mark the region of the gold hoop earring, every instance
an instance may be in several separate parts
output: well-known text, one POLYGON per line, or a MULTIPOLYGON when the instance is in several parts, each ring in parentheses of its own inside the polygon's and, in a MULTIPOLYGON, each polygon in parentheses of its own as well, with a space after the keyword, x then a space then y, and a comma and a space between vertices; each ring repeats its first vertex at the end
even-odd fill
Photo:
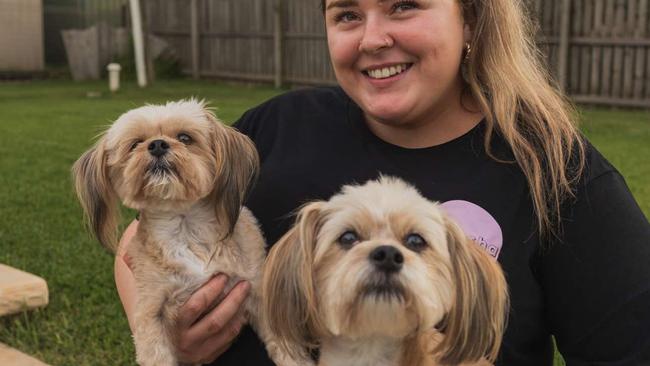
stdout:
POLYGON ((465 55, 463 61, 463 63, 468 63, 469 61, 472 50, 472 48, 469 42, 466 42, 465 45, 465 55))
POLYGON ((465 42, 465 54, 462 62, 460 66, 461 76, 464 81, 469 84, 470 83, 469 70, 469 63, 470 57, 472 50, 471 46, 469 42, 465 42))

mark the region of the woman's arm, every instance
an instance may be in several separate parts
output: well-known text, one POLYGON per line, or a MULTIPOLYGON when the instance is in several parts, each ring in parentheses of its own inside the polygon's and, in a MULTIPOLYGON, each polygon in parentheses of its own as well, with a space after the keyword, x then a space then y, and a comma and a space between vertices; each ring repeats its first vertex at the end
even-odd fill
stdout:
MULTIPOLYGON (((216 359, 228 349, 246 321, 243 312, 242 304, 247 297, 250 286, 249 282, 242 281, 235 286, 219 305, 206 314, 209 308, 223 291, 228 280, 225 275, 219 275, 214 277, 195 292, 179 310, 180 315, 177 323, 175 340, 179 361, 186 363, 210 363, 216 359)), ((137 230, 138 221, 133 221, 125 231, 120 241, 114 265, 116 287, 130 326, 132 331, 136 292, 134 276, 129 266, 129 260, 125 253, 137 230)))
POLYGON ((566 213, 563 241, 555 244, 546 252, 542 268, 543 278, 542 284, 546 293, 549 327, 555 336, 558 346, 568 365, 646 365, 650 363, 650 225, 629 191, 622 177, 616 172, 612 171, 593 179, 579 194, 576 201, 566 213))
POLYGON ((120 240, 114 265, 114 272, 116 287, 127 317, 128 322, 132 332, 133 332, 133 318, 135 303, 135 293, 136 293, 134 276, 131 270, 130 271, 128 260, 126 256, 126 248, 134 236, 137 230, 138 222, 139 221, 135 220, 127 227, 120 240))

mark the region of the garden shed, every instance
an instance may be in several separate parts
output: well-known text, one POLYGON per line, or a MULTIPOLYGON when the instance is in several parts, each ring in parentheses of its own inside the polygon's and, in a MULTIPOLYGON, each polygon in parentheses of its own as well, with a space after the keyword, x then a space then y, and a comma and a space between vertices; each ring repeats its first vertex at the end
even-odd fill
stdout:
POLYGON ((25 72, 42 71, 44 67, 43 17, 42 0, 0 0, 0 51, 0 72, 25 72))

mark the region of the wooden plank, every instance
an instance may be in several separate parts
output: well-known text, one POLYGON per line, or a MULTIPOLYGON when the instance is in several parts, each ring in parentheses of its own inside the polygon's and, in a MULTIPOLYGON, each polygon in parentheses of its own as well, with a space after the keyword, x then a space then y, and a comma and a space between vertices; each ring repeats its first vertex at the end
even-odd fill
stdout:
MULTIPOLYGON (((580 76, 581 52, 582 47, 570 43, 570 37, 574 37, 581 36, 582 20, 583 19, 582 0, 569 0, 568 13, 564 13, 564 9, 562 9, 562 16, 566 17, 568 23, 570 20, 570 31, 568 43, 569 51, 567 63, 570 63, 569 70, 569 79, 570 79, 568 91, 572 93, 579 93, 580 76)), ((560 40, 562 36, 560 33, 560 40)))
MULTIPOLYGON (((606 96, 611 94, 612 63, 613 51, 612 47, 605 47, 602 54, 601 85, 600 96, 606 96)), ((611 29, 610 24, 612 19, 614 19, 614 4, 615 0, 605 0, 603 23, 601 37, 606 38, 611 36, 611 29)))
POLYGON ((35 358, 32 357, 25 354, 2 343, 0 343, 0 365, 13 366, 48 366, 48 365, 35 358))
POLYGON ((200 75, 200 41, 199 12, 199 7, 198 0, 191 0, 190 7, 190 21, 191 25, 190 30, 191 35, 192 65, 192 75, 194 79, 199 79, 200 75))
POLYGON ((560 87, 563 89, 567 89, 567 72, 569 52, 570 21, 571 5, 570 0, 561 0, 561 20, 559 32, 559 38, 560 36, 557 65, 557 76, 560 87))
POLYGON ((650 50, 649 48, 646 52, 646 72, 644 92, 644 97, 648 99, 650 99, 650 50))
POLYGON ((634 93, 633 87, 634 87, 633 81, 635 70, 634 64, 635 60, 635 56, 634 49, 630 47, 626 47, 622 49, 623 55, 623 60, 624 68, 623 66, 622 85, 622 96, 627 98, 631 98, 634 93))
MULTIPOLYGON (((590 95, 597 95, 600 89, 602 70, 602 47, 595 45, 592 48, 592 63, 591 70, 590 95)), ((603 11, 604 7, 603 0, 594 0, 593 26, 591 33, 584 36, 589 37, 596 37, 602 35, 603 21, 603 11)))
MULTIPOLYGON (((639 47, 636 47, 634 80, 633 95, 634 98, 644 98, 644 79, 650 83, 650 72, 646 72, 645 67, 650 65, 650 58, 646 57, 646 49, 639 47)), ((648 18, 650 14, 648 11, 648 0, 639 0, 638 15, 638 21, 634 33, 635 38, 644 38, 647 36, 648 22, 648 18)), ((650 99, 650 90, 648 90, 648 96, 650 99)), ((650 47, 647 50, 650 51, 650 47)))
MULTIPOLYGON (((633 84, 633 80, 635 69, 634 65, 635 59, 635 53, 633 48, 629 47, 626 47, 622 49, 623 55, 623 65, 622 86, 622 97, 630 98, 634 95, 633 84)), ((634 32, 637 22, 637 0, 626 0, 627 6, 625 10, 626 15, 622 31, 625 36, 634 36, 634 32)))
MULTIPOLYGON (((593 47, 587 46, 583 46, 581 49, 581 53, 580 82, 579 93, 584 94, 590 94, 591 71, 593 50, 593 47)), ((585 36, 590 35, 592 31, 593 11, 593 0, 588 0, 584 2, 583 12, 580 17, 583 17, 581 33, 580 36, 585 36)))
POLYGON ((0 316, 18 313, 27 310, 46 306, 49 300, 47 283, 41 278, 32 274, 16 269, 6 265, 0 264, 0 316))
POLYGON ((645 57, 645 53, 643 49, 635 49, 635 63, 632 92, 632 98, 643 98, 643 83, 644 77, 649 77, 644 73, 644 69, 646 62, 650 63, 645 57))
MULTIPOLYGON (((612 75, 612 83, 611 96, 619 97, 623 96, 624 62, 624 47, 615 47, 613 56, 612 75)), ((615 8, 615 15, 613 27, 613 37, 620 37, 624 35, 625 27, 625 3, 622 1, 617 1, 615 8)))
POLYGON ((280 88, 282 86, 283 70, 283 40, 282 32, 283 34, 282 23, 282 11, 283 5, 282 0, 275 0, 274 15, 274 69, 275 73, 274 80, 274 84, 276 88, 280 88))

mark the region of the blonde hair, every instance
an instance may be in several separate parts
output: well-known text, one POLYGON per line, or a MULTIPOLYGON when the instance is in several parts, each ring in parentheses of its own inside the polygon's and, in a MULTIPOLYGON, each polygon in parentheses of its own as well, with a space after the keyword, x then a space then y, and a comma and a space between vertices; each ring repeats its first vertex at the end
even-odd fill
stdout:
MULTIPOLYGON (((527 181, 537 220, 537 228, 541 236, 558 235, 561 230, 560 206, 568 199, 575 197, 574 188, 582 173, 585 163, 584 143, 577 128, 577 114, 574 107, 553 81, 542 60, 542 55, 534 41, 536 29, 521 0, 457 0, 462 9, 463 16, 472 31, 471 51, 463 62, 463 77, 472 96, 477 102, 486 119, 485 149, 488 155, 496 161, 505 162, 494 155, 490 147, 495 129, 508 144, 527 181)), ((321 9, 325 9, 325 0, 321 0, 321 9)))
POLYGON ((541 53, 534 42, 535 28, 530 17, 526 16, 524 5, 521 0, 459 0, 466 22, 472 30, 472 50, 464 63, 466 81, 472 94, 486 117, 485 149, 493 159, 498 160, 489 149, 495 128, 501 134, 512 150, 515 158, 527 180, 537 219, 538 229, 542 236, 549 234, 557 235, 561 229, 561 207, 565 200, 575 197, 574 188, 584 169, 584 144, 577 127, 577 114, 573 106, 554 83, 543 63, 541 53))

